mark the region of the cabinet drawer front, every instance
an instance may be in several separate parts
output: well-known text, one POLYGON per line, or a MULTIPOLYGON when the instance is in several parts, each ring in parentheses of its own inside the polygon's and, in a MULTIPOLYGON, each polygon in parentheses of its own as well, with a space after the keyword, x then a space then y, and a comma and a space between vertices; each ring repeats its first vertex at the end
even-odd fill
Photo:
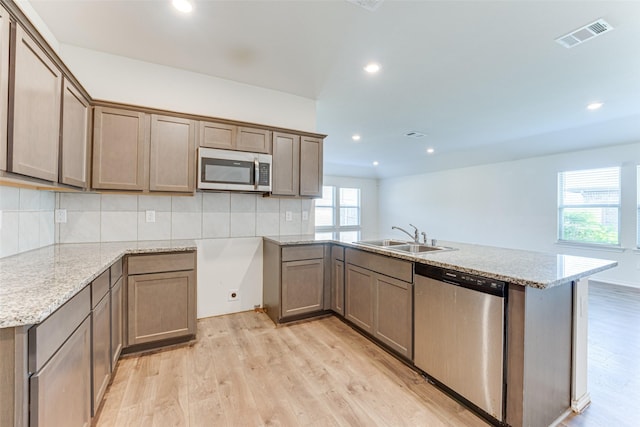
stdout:
POLYGON ((411 262, 392 258, 386 256, 369 253, 363 251, 347 248, 345 255, 347 263, 355 265, 392 277, 411 283, 413 282, 413 267, 411 262))
POLYGON ((199 145, 203 147, 229 149, 233 149, 235 145, 236 126, 226 124, 201 121, 199 124, 199 145))
POLYGON ((128 275, 176 271, 191 270, 195 268, 195 252, 182 252, 180 253, 167 253, 151 255, 146 255, 130 256, 128 259, 128 275))
POLYGON ((74 330, 90 312, 91 306, 91 297, 90 286, 86 286, 80 293, 75 296, 52 314, 43 322, 31 328, 28 333, 29 347, 29 372, 33 373, 38 371, 51 357, 71 334, 74 330))
POLYGON ((122 266, 123 262, 121 258, 113 264, 110 268, 111 273, 110 274, 110 287, 114 287, 118 280, 122 275, 122 270, 123 272, 122 266))
POLYGON ((91 283, 91 287, 92 295, 91 300, 92 304, 91 307, 95 308, 108 292, 110 285, 110 271, 111 270, 107 269, 91 283))
POLYGON ((335 245, 332 245, 331 252, 331 258, 334 259, 343 261, 344 259, 344 247, 335 245))
POLYGON ((324 254, 324 245, 297 245, 299 246, 282 247, 282 261, 289 261, 302 260, 323 258, 324 254))

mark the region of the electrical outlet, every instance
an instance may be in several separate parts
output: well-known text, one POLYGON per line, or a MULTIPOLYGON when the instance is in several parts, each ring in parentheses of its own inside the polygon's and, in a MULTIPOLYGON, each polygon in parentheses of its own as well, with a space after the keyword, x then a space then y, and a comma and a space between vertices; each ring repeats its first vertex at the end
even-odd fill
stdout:
POLYGON ((55 212, 55 223, 67 223, 67 210, 65 209, 56 209, 55 212))
POLYGON ((235 301, 239 301, 240 298, 239 291, 238 289, 230 289, 228 293, 228 301, 230 302, 235 301))
POLYGON ((302 212, 302 220, 304 221, 308 221, 309 219, 309 211, 305 210, 303 211, 302 212))
POLYGON ((146 210, 145 213, 146 222, 149 223, 155 223, 156 220, 155 215, 155 210, 146 210))
POLYGON ((287 221, 291 221, 293 220, 293 216, 292 211, 286 211, 285 216, 285 220, 287 221))

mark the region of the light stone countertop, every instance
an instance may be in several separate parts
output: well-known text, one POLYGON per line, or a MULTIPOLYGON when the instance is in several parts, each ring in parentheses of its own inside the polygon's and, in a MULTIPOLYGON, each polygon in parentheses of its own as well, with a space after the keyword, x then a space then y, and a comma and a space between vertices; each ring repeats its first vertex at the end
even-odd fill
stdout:
POLYGON ((439 241, 437 246, 446 246, 456 250, 438 251, 420 254, 409 254, 382 248, 363 245, 349 242, 318 239, 313 235, 299 235, 295 236, 270 236, 264 238, 283 246, 318 243, 338 243, 344 246, 415 262, 487 277, 519 285, 544 289, 587 277, 599 272, 613 268, 618 265, 617 261, 512 249, 452 242, 439 241))
POLYGON ((76 294, 100 274, 125 254, 185 251, 196 250, 196 243, 192 239, 182 241, 165 241, 65 244, 53 245, 0 259, 0 328, 21 326, 39 323, 76 294))

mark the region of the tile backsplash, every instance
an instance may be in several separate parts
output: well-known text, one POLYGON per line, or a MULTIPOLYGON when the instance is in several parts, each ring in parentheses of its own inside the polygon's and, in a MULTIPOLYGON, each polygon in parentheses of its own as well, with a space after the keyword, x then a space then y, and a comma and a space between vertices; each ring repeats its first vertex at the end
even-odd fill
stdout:
POLYGON ((0 258, 8 256, 49 245, 55 242, 54 212, 56 201, 56 194, 52 192, 4 186, 0 186, 0 258))
POLYGON ((57 198, 57 209, 67 209, 67 223, 55 224, 59 243, 99 242, 118 241, 245 237, 271 235, 312 234, 314 230, 314 201, 306 199, 282 199, 271 197, 266 198, 259 194, 197 192, 192 196, 113 195, 108 194, 60 193, 57 198), (155 222, 146 222, 147 211, 154 211, 155 222), (303 211, 309 212, 308 220, 302 220, 303 211), (288 211, 291 219, 286 221, 288 211))

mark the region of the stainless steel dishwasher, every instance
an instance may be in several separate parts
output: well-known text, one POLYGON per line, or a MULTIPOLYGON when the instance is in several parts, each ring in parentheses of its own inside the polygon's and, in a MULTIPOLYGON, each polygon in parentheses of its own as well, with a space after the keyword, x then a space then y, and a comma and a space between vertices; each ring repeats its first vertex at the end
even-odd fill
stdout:
POLYGON ((504 421, 504 336, 506 283, 494 280, 416 263, 415 275, 414 362, 429 378, 451 390, 497 420, 504 421))

